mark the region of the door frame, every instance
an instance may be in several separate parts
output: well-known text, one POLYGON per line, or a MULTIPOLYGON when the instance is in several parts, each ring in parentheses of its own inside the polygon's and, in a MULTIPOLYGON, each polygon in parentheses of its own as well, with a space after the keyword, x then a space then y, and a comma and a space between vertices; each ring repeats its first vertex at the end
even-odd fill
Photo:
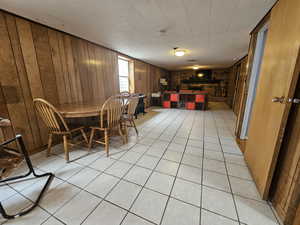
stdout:
POLYGON ((266 37, 265 33, 267 32, 269 28, 269 24, 267 22, 258 32, 256 40, 256 44, 254 54, 253 62, 250 76, 249 85, 246 102, 244 112, 242 125, 239 139, 247 139, 247 133, 250 121, 252 109, 256 94, 256 89, 258 85, 258 82, 260 74, 261 66, 262 64, 265 47, 266 37))

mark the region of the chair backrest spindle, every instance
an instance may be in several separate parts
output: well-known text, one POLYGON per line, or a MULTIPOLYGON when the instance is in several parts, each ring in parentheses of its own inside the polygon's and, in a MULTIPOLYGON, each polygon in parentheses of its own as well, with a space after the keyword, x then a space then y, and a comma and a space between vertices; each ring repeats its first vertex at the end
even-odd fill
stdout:
POLYGON ((118 126, 120 123, 122 112, 122 97, 119 95, 115 96, 112 96, 106 100, 102 107, 100 114, 100 127, 103 128, 110 128, 118 126))
POLYGON ((69 131, 69 129, 65 121, 61 115, 52 104, 51 104, 45 100, 40 98, 35 98, 33 101, 37 111, 40 115, 46 125, 47 128, 52 132, 58 132, 69 131))
POLYGON ((127 113, 128 115, 133 117, 135 113, 139 100, 139 97, 137 96, 134 96, 130 97, 128 102, 127 113))

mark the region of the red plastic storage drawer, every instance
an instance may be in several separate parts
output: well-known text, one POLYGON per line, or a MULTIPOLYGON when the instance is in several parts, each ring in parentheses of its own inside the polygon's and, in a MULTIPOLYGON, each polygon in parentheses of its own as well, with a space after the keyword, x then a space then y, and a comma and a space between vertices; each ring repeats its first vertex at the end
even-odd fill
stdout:
POLYGON ((204 103, 205 101, 205 95, 196 95, 196 97, 195 102, 200 103, 204 103))
POLYGON ((169 101, 163 101, 163 108, 171 108, 171 102, 169 101))
POLYGON ((195 102, 186 102, 185 107, 187 108, 185 109, 191 110, 195 110, 195 102))
POLYGON ((171 94, 170 97, 170 101, 173 102, 178 102, 179 100, 179 94, 171 94))

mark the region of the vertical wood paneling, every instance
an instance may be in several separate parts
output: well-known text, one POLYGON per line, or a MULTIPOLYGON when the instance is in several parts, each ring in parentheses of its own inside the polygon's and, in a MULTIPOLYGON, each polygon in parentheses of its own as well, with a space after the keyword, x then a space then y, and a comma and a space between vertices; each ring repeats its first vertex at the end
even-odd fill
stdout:
POLYGON ((83 69, 81 75, 81 79, 83 82, 83 79, 86 86, 84 88, 85 97, 86 101, 94 100, 93 99, 93 91, 91 91, 93 86, 92 83, 92 72, 94 72, 90 70, 90 62, 94 62, 89 58, 88 51, 88 42, 82 40, 80 41, 81 57, 81 68, 83 69))
POLYGON ((76 47, 76 38, 72 37, 70 37, 70 44, 72 53, 74 68, 75 77, 76 87, 77 87, 76 91, 79 92, 78 97, 79 97, 79 101, 82 102, 84 101, 83 96, 83 92, 80 76, 79 64, 78 59, 78 51, 76 47))
POLYGON ((66 93, 67 102, 73 102, 71 86, 68 70, 67 68, 66 57, 65 49, 64 44, 64 34, 57 32, 58 44, 58 48, 61 62, 62 74, 64 81, 64 82, 66 93))
POLYGON ((98 93, 96 101, 100 100, 99 101, 100 103, 104 102, 106 98, 105 89, 104 80, 105 80, 104 78, 103 63, 104 65, 103 58, 101 51, 102 52, 100 48, 95 48, 95 57, 97 64, 94 66, 96 66, 96 70, 97 76, 96 74, 97 82, 97 91, 98 93))
POLYGON ((26 69, 31 90, 32 95, 35 99, 35 97, 39 97, 44 98, 44 94, 43 87, 40 75, 39 67, 37 62, 35 48, 34 46, 30 22, 24 20, 19 18, 16 18, 17 30, 18 30, 20 42, 26 69))
MULTIPOLYGON (((14 135, 14 131, 23 135, 27 146, 31 153, 43 147, 47 144, 48 131, 40 118, 35 111, 33 103, 33 98, 39 97, 44 98, 54 105, 63 103, 96 101, 102 104, 109 96, 119 93, 118 62, 118 53, 87 41, 20 18, 5 12, 0 11, 0 74, 2 84, 0 98, 0 116, 7 117, 12 121, 13 129, 7 129, 0 134, 2 138, 8 138, 14 135)), ((140 61, 131 59, 137 64, 137 74, 132 73, 130 77, 134 80, 132 87, 134 92, 147 94, 149 99, 151 92, 159 90, 158 80, 165 72, 158 68, 140 61)), ((133 63, 130 63, 134 72, 133 63)), ((148 98, 146 102, 148 106, 148 98)))
POLYGON ((57 91, 59 94, 59 103, 66 103, 68 102, 67 95, 66 91, 64 78, 63 74, 61 61, 60 56, 59 45, 57 35, 58 32, 54 31, 55 30, 48 29, 48 33, 50 49, 51 49, 52 58, 54 69, 54 74, 56 79, 56 83, 57 91))
POLYGON ((32 31, 33 41, 35 48, 36 56, 40 74, 41 80, 43 87, 44 93, 44 97, 53 104, 57 104, 58 102, 58 95, 56 85, 56 78, 54 75, 54 70, 51 53, 48 36, 48 33, 47 28, 37 24, 32 24, 31 27, 32 31))
POLYGON ((97 74, 97 70, 96 66, 98 62, 97 61, 95 55, 94 47, 93 44, 89 43, 88 42, 88 47, 87 45, 89 60, 90 60, 88 64, 88 70, 89 78, 91 81, 92 89, 91 87, 92 92, 93 100, 97 100, 98 98, 98 91, 99 91, 98 87, 97 74))
POLYGON ((15 61, 18 73, 19 81, 21 86, 21 90, 23 94, 24 102, 26 108, 28 119, 28 126, 30 127, 32 134, 32 138, 35 145, 34 148, 37 148, 42 145, 39 126, 38 125, 37 116, 33 105, 31 92, 25 66, 21 48, 19 39, 17 31, 15 17, 11 15, 7 14, 6 13, 7 30, 8 28, 9 35, 11 42, 13 53, 14 53, 15 61))
POLYGON ((28 125, 28 119, 20 84, 17 71, 11 44, 8 33, 5 19, 4 15, 0 12, 0 47, 0 69, 2 89, 3 95, 6 103, 7 111, 4 115, 5 116, 9 115, 9 119, 11 119, 12 124, 14 128, 15 133, 20 133, 24 134, 24 138, 26 142, 27 147, 34 148, 34 142, 32 138, 31 130, 28 125))
MULTIPOLYGON (((32 97, 35 98, 40 97, 45 98, 43 87, 40 74, 39 67, 37 62, 36 53, 33 41, 31 26, 30 22, 23 20, 25 19, 16 18, 16 23, 23 56, 24 61, 28 79, 32 97)), ((42 144, 46 145, 48 140, 48 134, 46 128, 44 124, 41 120, 37 120, 39 125, 42 144)))
MULTIPOLYGON (((5 97, 3 93, 1 81, 0 83, 0 115, 4 118, 10 118, 6 102, 5 101, 5 97)), ((12 127, 8 127, 10 128, 0 129, 0 141, 3 141, 7 139, 13 138, 14 136, 15 135, 12 127)))
POLYGON ((107 55, 108 54, 109 59, 107 64, 108 66, 108 71, 110 72, 106 73, 109 75, 110 86, 112 91, 111 94, 112 95, 119 93, 118 73, 118 69, 117 53, 107 50, 106 51, 107 55))
POLYGON ((82 96, 80 80, 80 79, 77 72, 76 74, 76 70, 73 57, 73 53, 71 43, 71 37, 67 35, 64 35, 64 44, 66 60, 68 75, 69 75, 70 87, 72 99, 72 102, 82 102, 82 96))
POLYGON ((142 93, 147 95, 147 96, 146 100, 145 98, 146 106, 150 106, 151 93, 160 91, 160 88, 159 81, 161 77, 166 77, 163 70, 153 66, 137 60, 135 60, 134 65, 134 89, 136 93, 142 93))
POLYGON ((247 75, 247 57, 246 57, 242 59, 239 64, 238 63, 239 68, 237 76, 237 81, 235 85, 236 88, 235 89, 234 97, 233 108, 234 113, 238 116, 241 110, 242 102, 243 102, 244 92, 246 87, 247 75))

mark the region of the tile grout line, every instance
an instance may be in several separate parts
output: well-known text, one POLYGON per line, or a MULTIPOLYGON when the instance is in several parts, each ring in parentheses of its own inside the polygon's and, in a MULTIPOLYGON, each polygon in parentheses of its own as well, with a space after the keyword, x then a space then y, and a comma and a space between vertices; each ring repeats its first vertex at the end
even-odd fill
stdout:
MULTIPOLYGON (((227 163, 225 162, 224 163, 226 171, 227 174, 226 174, 230 189, 232 198, 233 200, 234 205, 237 217, 238 223, 241 225, 240 217, 238 212, 237 205, 235 199, 235 197, 233 193, 231 184, 228 173, 227 163)), ((219 129, 218 129, 215 117, 215 116, 212 112, 212 117, 214 121, 214 125, 215 124, 218 137, 219 142, 222 152, 224 159, 225 160, 225 158, 223 148, 220 140, 219 129)))
MULTIPOLYGON (((177 169, 175 178, 172 184, 172 186, 170 192, 170 193, 166 202, 163 212, 162 217, 161 217, 159 225, 161 225, 162 224, 165 213, 168 206, 169 201, 171 197, 172 192, 175 184, 176 178, 177 180, 178 173, 180 169, 180 167, 182 163, 181 163, 183 159, 186 149, 187 144, 189 140, 189 137, 192 127, 189 132, 188 139, 187 137, 186 143, 184 147, 184 150, 182 154, 181 159, 179 163, 179 165, 177 169)), ((183 121, 182 122, 180 128, 178 128, 176 133, 177 135, 178 131, 182 126, 183 123, 184 125, 184 122, 188 116, 189 115, 187 115, 183 121)), ((172 140, 173 140, 176 135, 175 135, 172 140)), ((186 113, 188 114, 190 113, 186 113)), ((194 121, 194 118, 193 119, 194 121)))
POLYGON ((200 208, 201 206, 200 211, 200 216, 199 225, 203 224, 202 223, 202 219, 203 215, 202 216, 203 200, 203 180, 204 164, 205 150, 204 146, 205 148, 205 117, 206 115, 205 110, 202 115, 202 120, 203 132, 202 136, 203 140, 203 143, 202 148, 203 146, 202 153, 202 161, 201 178, 202 176, 201 183, 201 191, 200 208))
MULTIPOLYGON (((193 124, 189 132, 188 138, 186 140, 184 150, 180 158, 180 162, 174 161, 164 158, 169 145, 172 143, 177 136, 176 135, 184 125, 182 125, 189 116, 188 113, 181 122, 180 120, 180 127, 176 126, 176 133, 171 137, 173 138, 160 139, 168 129, 168 127, 172 127, 171 121, 169 121, 163 125, 167 125, 163 132, 160 132, 160 135, 154 137, 149 135, 156 133, 156 127, 160 122, 156 120, 151 122, 155 125, 150 124, 144 125, 146 131, 141 140, 149 138, 155 140, 150 144, 152 145, 140 144, 147 147, 146 151, 142 152, 134 164, 122 160, 123 155, 129 152, 141 153, 132 149, 137 145, 139 140, 127 149, 123 149, 116 153, 116 155, 122 155, 117 158, 111 158, 115 161, 103 170, 99 170, 92 168, 87 164, 81 164, 77 162, 72 162, 79 165, 82 168, 71 176, 66 179, 56 177, 56 179, 63 181, 57 186, 67 183, 80 190, 76 194, 52 214, 39 205, 39 207, 47 213, 47 217, 41 224, 45 223, 52 217, 65 224, 65 223, 55 216, 57 212, 83 191, 84 191, 100 199, 101 200, 94 209, 85 219, 82 224, 103 201, 107 202, 127 211, 121 222, 121 225, 129 213, 130 213, 151 223, 152 224, 156 224, 148 219, 129 211, 129 209, 126 209, 119 205, 106 199, 107 197, 121 181, 126 181, 142 188, 136 197, 130 208, 132 208, 136 200, 144 188, 168 197, 159 225, 162 223, 170 198, 173 198, 179 201, 198 208, 200 207, 171 196, 176 179, 180 179, 200 185, 198 183, 178 177, 179 170, 181 165, 185 165, 191 167, 199 169, 199 167, 183 163, 184 154, 187 154, 186 149, 189 140, 192 140, 191 135, 193 129, 200 124, 193 124), (143 186, 141 185, 125 179, 125 177, 135 166, 143 168, 146 168, 137 164, 144 155, 160 159, 157 162, 155 167, 151 169, 151 173, 143 186), (118 178, 118 181, 103 198, 89 192, 85 188, 98 177, 105 174, 118 178), (154 172, 165 174, 174 177, 173 183, 169 195, 160 192, 147 187, 146 184, 154 172), (83 187, 79 187, 75 184, 70 183, 69 180, 87 168, 91 169, 100 173, 83 187), (178 165, 176 176, 155 170, 162 159, 171 162, 177 163, 178 165), (123 162, 130 165, 126 173, 120 177, 117 175, 106 173, 110 168, 118 162, 123 162), (168 142, 168 146, 164 148, 163 153, 160 157, 153 155, 149 155, 148 153, 150 149, 157 141, 163 141, 168 142)), ((235 177, 239 179, 254 182, 251 180, 245 179, 238 177, 229 175, 228 172, 227 164, 231 164, 238 165, 242 167, 243 165, 232 163, 226 161, 220 134, 221 135, 228 136, 227 130, 229 130, 232 136, 232 133, 227 124, 224 127, 222 120, 224 120, 224 114, 208 112, 209 114, 205 114, 201 117, 203 121, 203 133, 201 175, 201 189, 200 212, 200 225, 201 225, 202 209, 212 213, 244 225, 239 218, 235 197, 240 196, 247 199, 259 202, 260 201, 238 194, 233 194, 232 187, 229 177, 235 177), (203 208, 202 197, 203 199, 203 187, 207 187, 216 190, 231 194, 233 197, 233 201, 235 205, 238 221, 234 220, 231 218, 210 210, 203 208), (206 130, 205 119, 205 115, 209 115, 213 118, 207 118, 212 120, 216 130, 218 143, 221 147, 221 151, 224 161, 216 159, 205 158, 205 134, 206 130), (203 183, 203 175, 204 171, 209 171, 227 176, 228 183, 230 188, 230 192, 225 191, 217 188, 208 186, 203 183), (204 169, 204 159, 208 159, 223 162, 226 170, 226 174, 204 169), (219 126, 216 121, 221 121, 219 126)), ((8 198, 12 197, 19 194, 31 202, 33 201, 21 193, 40 181, 34 183, 29 185, 21 190, 8 186, 12 189, 17 192, 8 198)), ((91 162, 92 163, 104 157, 101 155, 91 162)), ((271 207, 272 213, 274 214, 271 205, 267 202, 268 206, 271 207)), ((226 153, 232 155, 239 155, 232 153, 226 153)), ((5 221, 2 223, 6 224, 9 221, 5 221)), ((279 219, 275 216, 277 223, 279 219)), ((195 114, 192 119, 195 120, 195 114)), ((37 168, 42 171, 44 169, 37 168)), ((164 119, 161 117, 160 121, 164 119)), ((179 117, 180 113, 176 116, 179 117)), ((60 158, 58 155, 54 154, 60 158)), ((65 166, 58 169, 59 170, 65 166)))
MULTIPOLYGON (((110 190, 102 199, 102 201, 100 201, 98 205, 89 213, 81 223, 82 225, 86 220, 98 207, 103 201, 108 201, 106 200, 105 200, 108 196, 113 190, 121 181, 121 179, 119 179, 119 181, 114 185, 113 186, 110 190)), ((135 162, 130 169, 125 173, 123 177, 127 175, 132 168, 137 164, 135 162)), ((122 224, 122 222, 125 218, 127 215, 129 211, 125 210, 127 211, 121 222, 122 224)), ((139 158, 136 162, 138 162, 140 158, 144 156, 146 152, 144 152, 139 158)), ((110 166, 103 171, 104 174, 105 172, 105 170, 110 168, 113 164, 117 162, 119 160, 115 160, 117 161, 115 162, 110 166)), ((149 131, 146 133, 148 134, 151 132, 149 131)), ((150 148, 152 144, 148 147, 150 148)), ((123 207, 117 206, 121 208, 123 207)), ((142 139, 145 138, 144 136, 142 139)), ((166 114, 165 118, 167 116, 166 114)), ((137 143, 134 145, 135 146, 137 143)))
MULTIPOLYGON (((122 225, 122 224, 127 216, 129 212, 132 213, 130 210, 131 210, 136 201, 140 195, 142 191, 145 187, 145 186, 154 172, 155 172, 155 170, 159 163, 162 159, 163 154, 158 161, 155 166, 151 171, 151 172, 146 181, 137 195, 129 208, 126 214, 122 220, 120 224, 121 225, 122 225)), ((172 141, 174 137, 168 142, 168 144, 165 149, 164 152, 165 152, 172 141)), ((167 130, 168 127, 172 125, 171 120, 169 124, 165 129, 164 129, 162 133, 166 130, 167 130)), ((176 116, 176 118, 180 116, 181 112, 176 116)), ((162 134, 156 139, 157 141, 162 134)), ((151 147, 153 144, 152 142, 151 147)), ((152 220, 151 222, 153 223, 152 220)), ((154 224, 156 224, 155 222, 154 224)))
MULTIPOLYGON (((108 167, 104 170, 106 170, 113 166, 113 164, 117 163, 117 162, 118 161, 120 160, 121 161, 119 157, 118 159, 108 167)), ((74 187, 78 187, 78 186, 71 183, 69 183, 68 180, 63 180, 63 179, 62 180, 66 182, 63 182, 63 183, 67 182, 67 183, 76 186, 74 187)), ((148 188, 147 187, 143 187, 145 188, 156 192, 161 194, 166 195, 164 194, 159 192, 148 188)), ((172 141, 176 136, 175 134, 172 139, 169 141, 169 145, 172 141)), ((97 176, 97 177, 104 173, 106 174, 108 174, 104 172, 106 171, 100 171, 102 173, 97 176)), ((179 201, 192 205, 193 204, 191 204, 187 202, 185 202, 179 199, 179 201)), ((134 147, 137 143, 135 144, 128 149, 126 150, 129 150, 134 147)), ((103 155, 99 157, 95 160, 93 161, 99 160, 97 159, 103 158, 103 155)), ((88 191, 87 191, 83 188, 79 187, 79 189, 81 189, 89 193, 88 191)), ((67 179, 71 179, 70 178, 80 172, 81 171, 77 172, 77 173, 73 175, 69 178, 67 179)), ((81 167, 86 168, 89 166, 84 165, 81 167)), ((187 138, 186 145, 187 145, 188 140, 187 138)), ((59 208, 55 213, 61 209, 59 208)), ((155 140, 159 140, 159 136, 158 138, 155 140)), ((147 149, 147 151, 143 152, 146 153, 148 151, 147 149)), ((115 154, 118 154, 122 151, 119 152, 115 154)), ((177 130, 178 130, 181 128, 179 127, 177 130)), ((148 148, 149 150, 150 146, 148 146, 148 148)), ((167 148, 166 146, 165 150, 165 152, 167 148)), ((182 158, 184 154, 183 152, 182 156, 182 158)), ((150 131, 147 133, 151 133, 150 131)), ((89 185, 87 183, 87 185, 85 187, 89 185)), ((111 190, 115 188, 113 186, 113 188, 111 190)), ((95 196, 99 198, 97 195, 95 196)), ((163 156, 162 154, 161 159, 163 156)), ((96 169, 91 168, 94 170, 96 169)), ((119 177, 116 178, 120 179, 119 177)), ((165 131, 167 129, 166 127, 165 131)), ((153 141, 152 145, 154 143, 153 141)), ((141 158, 143 156, 139 157, 141 158)), ((157 165, 159 163, 158 161, 157 165)), ((133 167, 132 165, 131 169, 133 167)), ((155 169, 156 168, 152 169, 155 170, 155 169)), ((130 170, 129 168, 128 172, 130 170)), ((125 176, 124 174, 123 178, 125 176)), ((54 216, 56 218, 53 214, 52 216, 54 216)), ((146 155, 144 154, 143 154, 142 155, 146 155)), ((78 193, 79 194, 81 191, 78 193)), ((100 198, 102 199, 101 196, 100 198)), ((62 208, 64 205, 61 207, 62 208)), ((181 120, 183 121, 185 120, 181 120)), ((182 123, 184 122, 180 122, 182 123)), ((124 151, 126 151, 125 149, 124 151)), ((126 163, 128 163, 127 161, 126 163)), ((130 162, 129 164, 131 164, 130 162)), ((190 166, 189 164, 188 166, 190 166)), ((197 166, 196 168, 198 168, 197 166)), ((96 170, 98 171, 100 170, 96 170)), ((95 177, 94 179, 96 179, 95 177)), ((118 207, 120 207, 119 205, 118 207)), ((106 196, 105 197, 106 199, 106 196)), ((200 208, 201 210, 201 207, 200 208)))
MULTIPOLYGON (((58 179, 63 181, 62 183, 57 186, 59 186, 65 183, 67 183, 79 189, 80 189, 78 193, 73 196, 53 213, 49 212, 48 210, 44 208, 39 204, 38 207, 39 207, 45 211, 50 215, 43 223, 51 217, 51 216, 57 218, 55 219, 59 219, 55 216, 55 213, 59 211, 62 208, 69 202, 73 199, 79 194, 83 191, 84 191, 88 192, 85 189, 73 184, 67 181, 69 180, 69 179, 82 171, 83 169, 88 168, 90 167, 86 165, 82 165, 74 161, 73 163, 77 164, 80 166, 82 166, 82 169, 74 174, 72 176, 65 180, 61 178, 54 176, 58 179)), ((20 195, 31 202, 32 203, 34 202, 26 196, 24 195, 20 192, 12 187, 11 188, 18 192, 15 194, 19 194, 20 195)), ((114 165, 118 160, 114 160, 116 161, 113 163, 108 167, 104 170, 108 169, 114 165)), ((95 160, 92 162, 94 162, 99 159, 104 157, 105 154, 103 154, 95 160)), ((100 174, 93 179, 95 179, 99 176, 104 173, 104 171, 100 171, 100 174)), ((68 165, 65 165, 56 170, 56 171, 66 166, 68 165)), ((130 147, 127 151, 136 145, 135 143, 134 145, 130 147)), ((88 184, 92 182, 91 180, 85 187, 89 185, 88 184)), ((22 209, 23 210, 25 209, 29 206, 27 206, 22 209)), ((27 188, 21 189, 24 190, 30 187, 25 187, 27 188)), ((58 155, 54 154, 55 156, 59 157, 58 155)), ((103 201, 102 199, 99 204, 103 201)), ((4 223, 8 222, 9 221, 5 221, 4 223)), ((31 186, 35 184, 35 183, 31 185, 29 186, 31 186)), ((94 170, 96 169, 91 168, 94 170)), ((95 196, 98 197, 99 199, 99 196, 95 196)), ((150 132, 149 130, 148 134, 150 132)), ((128 172, 130 170, 129 168, 128 172)), ((38 182, 37 180, 36 184, 38 182)), ((112 190, 114 187, 111 189, 112 190)), ((125 149, 124 151, 126 151, 125 149)), ((99 171, 98 169, 97 171, 99 171)))

